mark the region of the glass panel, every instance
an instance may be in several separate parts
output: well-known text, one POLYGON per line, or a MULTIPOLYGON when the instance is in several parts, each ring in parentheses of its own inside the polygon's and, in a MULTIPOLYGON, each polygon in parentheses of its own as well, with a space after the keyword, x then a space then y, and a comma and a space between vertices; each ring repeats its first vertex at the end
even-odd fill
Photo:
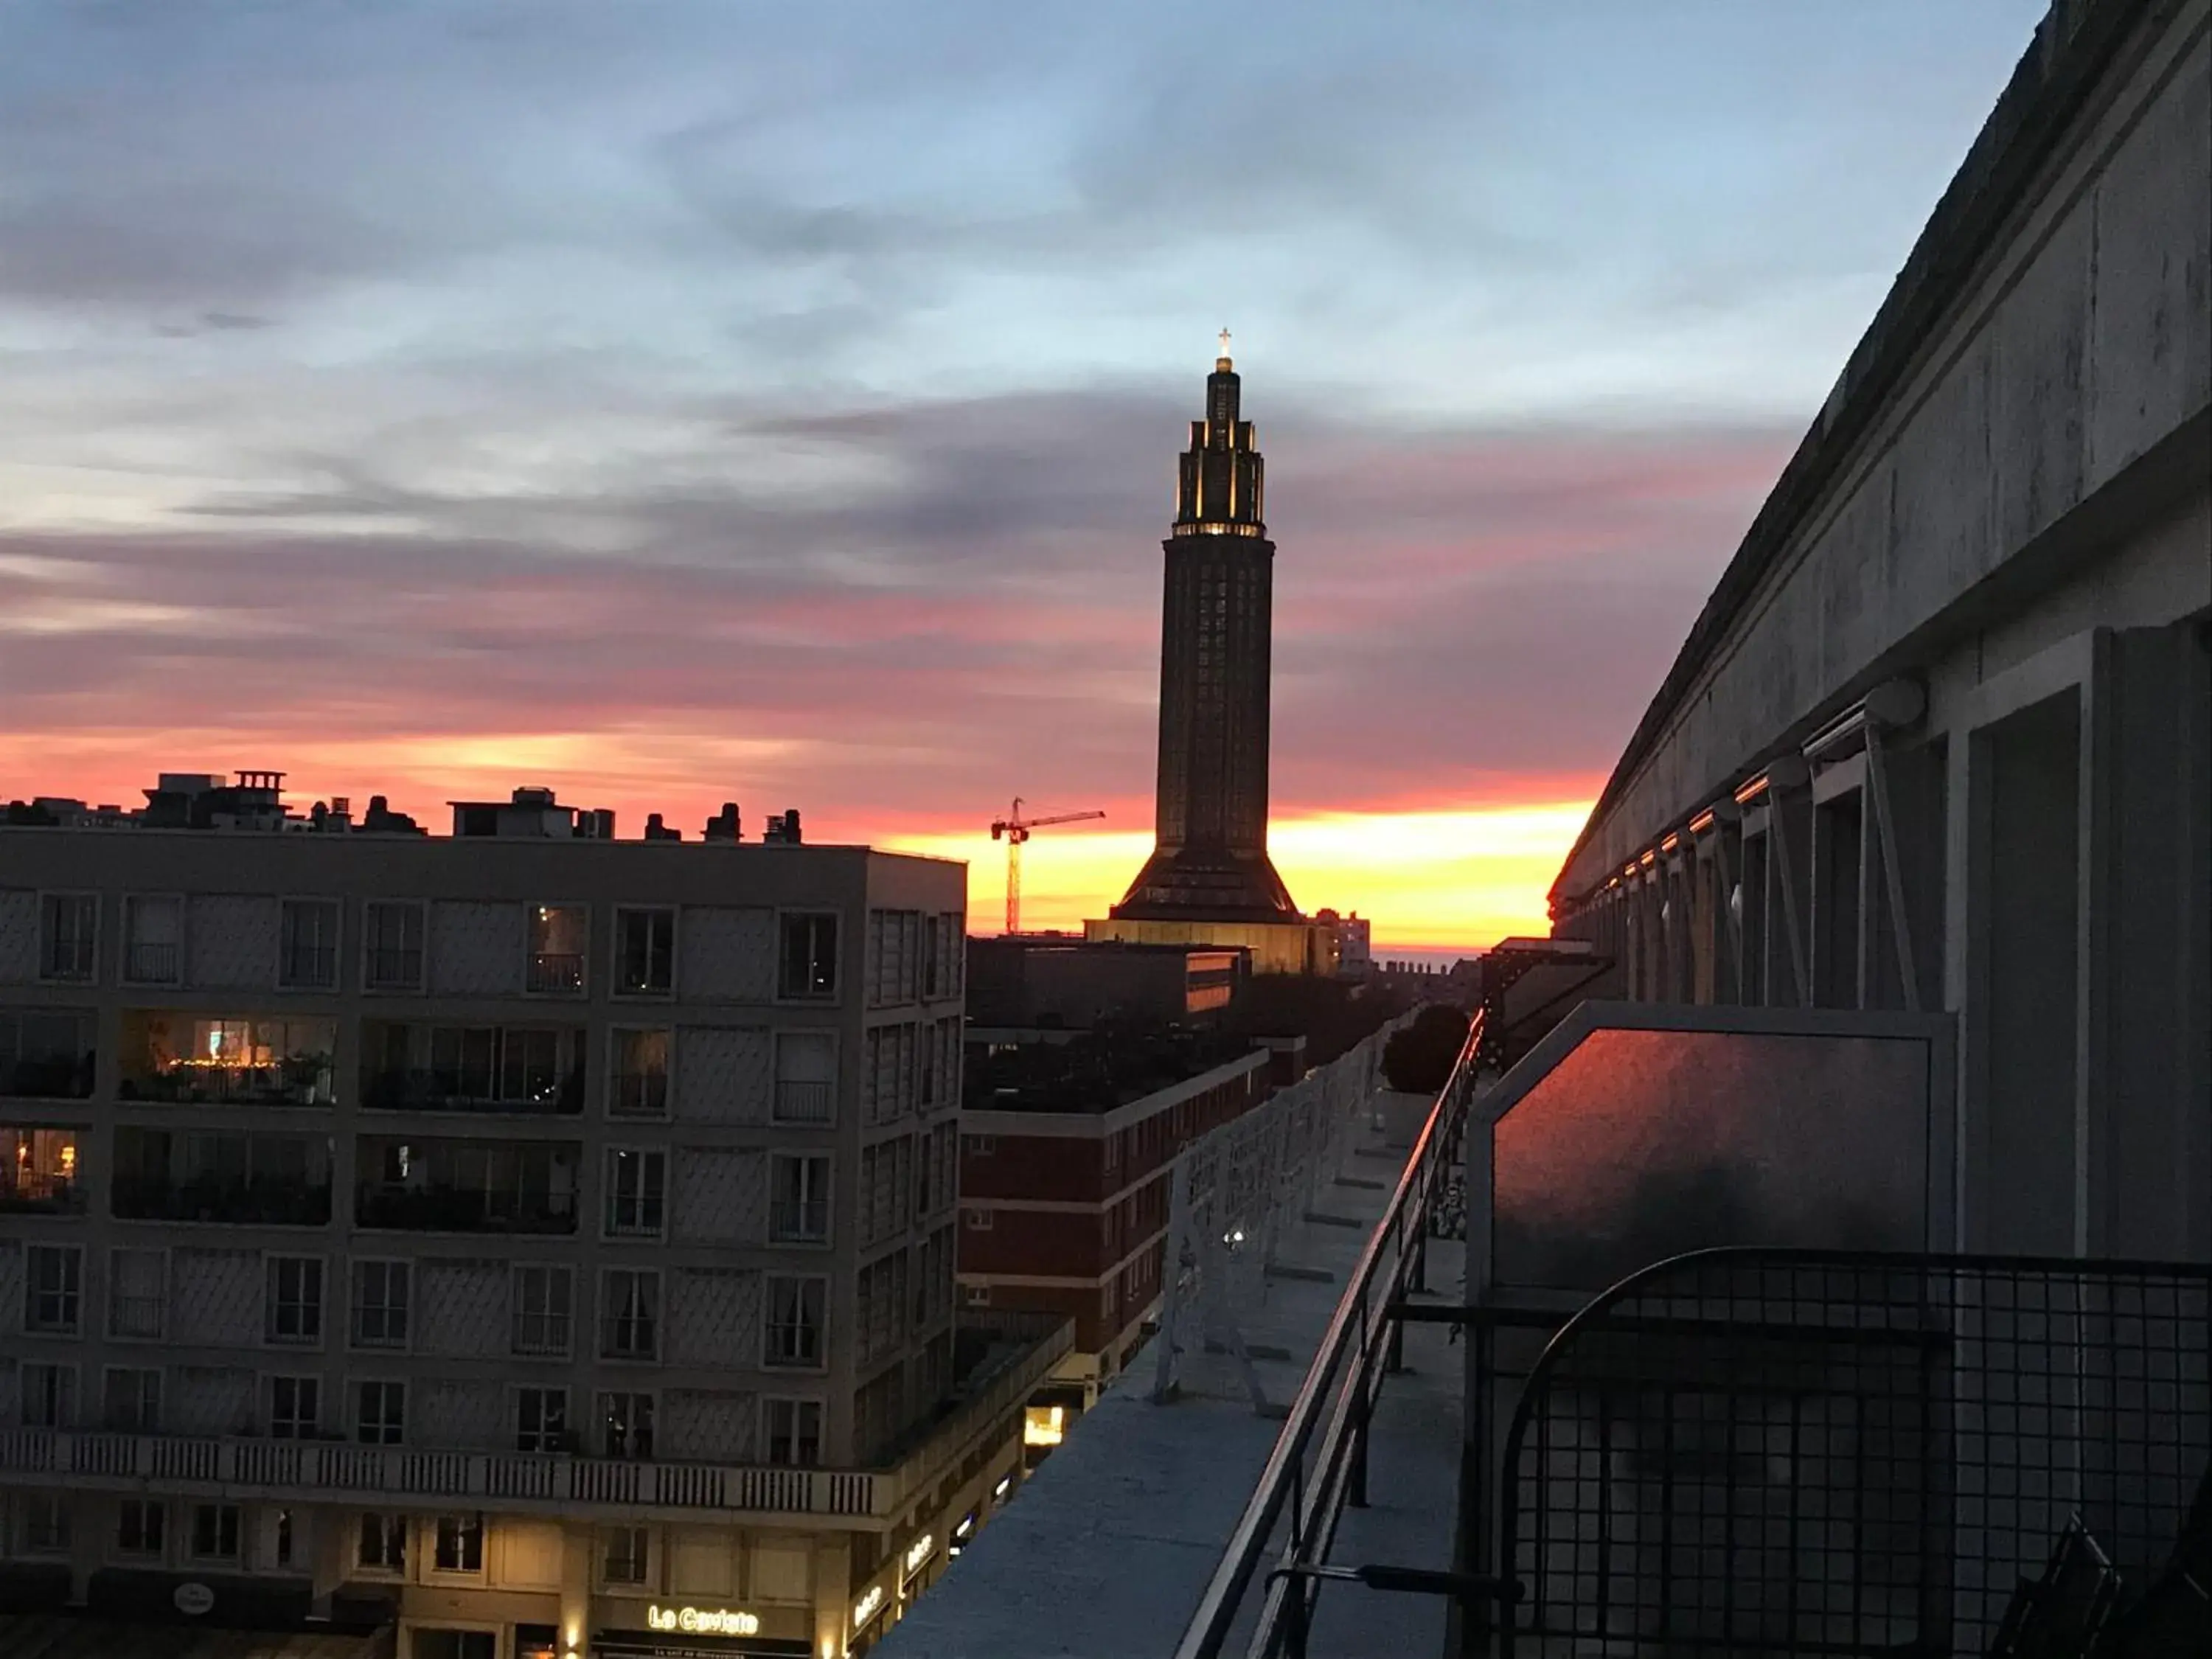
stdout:
POLYGON ((1498 1285, 1599 1291, 1650 1262, 1688 1250, 1731 1243, 1915 1251, 1928 1249, 1929 1045, 1923 1040, 1873 1036, 1600 1029, 1589 1034, 1499 1119, 1493 1131, 1493 1279, 1498 1285))

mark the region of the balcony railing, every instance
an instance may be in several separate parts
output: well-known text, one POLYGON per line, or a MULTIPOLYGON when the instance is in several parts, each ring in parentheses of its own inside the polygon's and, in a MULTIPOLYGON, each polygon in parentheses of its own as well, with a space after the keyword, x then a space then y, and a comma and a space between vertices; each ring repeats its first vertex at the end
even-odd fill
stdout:
POLYGON ((125 957, 125 977, 129 981, 143 984, 174 984, 179 977, 179 950, 176 943, 136 941, 129 945, 125 957))
POLYGON ((540 1234, 568 1234, 576 1231, 575 1203, 572 1194, 524 1190, 489 1191, 449 1188, 365 1184, 356 1187, 355 1222, 362 1228, 412 1231, 540 1234))
POLYGON ((227 1066, 199 1061, 180 1063, 166 1069, 123 1078, 117 1087, 119 1098, 169 1103, 308 1106, 333 1103, 331 1065, 328 1055, 297 1055, 270 1066, 227 1066))
POLYGON ((826 1199, 780 1199, 772 1202, 770 1209, 770 1242, 777 1243, 819 1243, 827 1242, 829 1232, 829 1205, 826 1199))
POLYGON ((829 1082, 780 1080, 775 1083, 773 1111, 774 1121, 792 1124, 826 1124, 834 1121, 834 1085, 829 1082))
POLYGON ((17 1098, 83 1099, 93 1095, 95 1078, 95 1054, 88 1051, 82 1054, 41 1054, 19 1057, 0 1066, 0 1097, 17 1098))
POLYGON ((0 1212, 70 1215, 83 1214, 88 1202, 83 1183, 73 1178, 27 1174, 18 1176, 12 1170, 0 1179, 0 1212))
POLYGON ((326 1177, 319 1185, 277 1177, 228 1178, 210 1177, 175 1181, 162 1178, 117 1176, 111 1187, 111 1206, 118 1218, 243 1224, 325 1225, 331 1220, 331 1187, 326 1177))
POLYGON ((282 951, 279 968, 279 986, 289 989, 320 989, 335 988, 337 981, 336 948, 326 945, 293 944, 282 951))
POLYGON ((503 1086, 489 1079, 476 1080, 449 1071, 414 1068, 390 1068, 363 1073, 362 1105, 368 1109, 477 1113, 524 1113, 561 1115, 581 1113, 585 1078, 581 1067, 574 1068, 539 1082, 503 1086))
POLYGON ((610 1112, 616 1116, 659 1119, 666 1116, 668 1109, 668 1076, 665 1071, 617 1073, 610 1101, 610 1112))
POLYGON ((534 994, 580 994, 584 990, 585 957, 575 953, 532 952, 529 957, 526 976, 526 990, 534 994))

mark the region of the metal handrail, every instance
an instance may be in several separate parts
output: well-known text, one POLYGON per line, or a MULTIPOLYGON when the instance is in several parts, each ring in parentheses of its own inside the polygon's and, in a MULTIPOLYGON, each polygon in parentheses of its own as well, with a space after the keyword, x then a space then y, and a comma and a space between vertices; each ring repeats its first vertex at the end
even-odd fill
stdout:
POLYGON ((1287 1503, 1291 1510, 1291 1542, 1268 1583, 1249 1652, 1271 1654, 1290 1619, 1303 1628, 1315 1579, 1295 1571, 1324 1555, 1349 1487, 1364 1489, 1366 1427, 1384 1365, 1395 1353, 1398 1304, 1419 1261, 1430 1212, 1442 1187, 1445 1156, 1470 1100, 1485 1021, 1478 1011, 1448 1080, 1437 1094, 1382 1215, 1376 1224, 1331 1317, 1266 1463, 1174 1652, 1174 1659, 1218 1659, 1287 1503), (1327 1409, 1328 1415, 1310 1488, 1304 1453, 1327 1409), (1357 1363, 1341 1381, 1336 1376, 1356 1340, 1357 1363), (1392 1262, 1388 1285, 1376 1293, 1387 1253, 1392 1262))

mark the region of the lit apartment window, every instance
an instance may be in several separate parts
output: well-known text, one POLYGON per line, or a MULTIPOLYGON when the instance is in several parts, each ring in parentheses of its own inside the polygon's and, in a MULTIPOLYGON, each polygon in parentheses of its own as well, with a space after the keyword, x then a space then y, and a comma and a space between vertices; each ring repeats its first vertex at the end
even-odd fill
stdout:
POLYGON ((234 1562, 239 1559, 240 1510, 235 1504, 200 1504, 193 1505, 190 1553, 195 1559, 234 1562))
POLYGON ((163 1550, 165 1511, 162 1503, 153 1500, 125 1498, 118 1505, 116 1550, 121 1555, 159 1557, 163 1550))
POLYGON ((610 1585, 641 1585, 646 1582, 647 1537, 647 1529, 641 1527, 613 1527, 602 1528, 602 1581, 610 1585))
POLYGON ((20 1404, 22 1424, 26 1427, 66 1428, 75 1426, 76 1367, 48 1362, 26 1361, 18 1367, 20 1404))
POLYGON ((320 1341, 323 1301, 323 1261, 317 1257, 273 1257, 269 1261, 267 1340, 273 1344, 312 1345, 320 1341))
POLYGON ((563 1388, 525 1387, 517 1390, 517 1450, 527 1453, 553 1453, 567 1449, 568 1431, 567 1419, 568 1391, 563 1388))
POLYGON ((40 1334, 76 1335, 79 1333, 82 1290, 82 1250, 76 1246, 32 1245, 27 1249, 24 1328, 40 1334))
POLYGON ((405 1410, 405 1384, 397 1381, 364 1381, 356 1383, 356 1438, 363 1444, 398 1444, 404 1437, 405 1410))
POLYGON ((828 1241, 830 1160, 827 1155, 777 1153, 770 1157, 770 1235, 772 1242, 781 1243, 817 1243, 828 1241))
POLYGON ((483 1521, 481 1514, 441 1515, 435 1522, 434 1568, 442 1572, 479 1573, 483 1567, 483 1521))
POLYGON ((817 1401, 772 1398, 766 1402, 767 1435, 767 1461, 773 1464, 814 1468, 820 1459, 822 1406, 817 1401))
POLYGON ((653 1453, 653 1398, 650 1393, 633 1391, 602 1392, 599 1396, 599 1414, 600 1425, 600 1455, 611 1460, 650 1461, 653 1453))
POLYGON ((764 1364, 771 1366, 817 1367, 823 1363, 826 1279, 817 1277, 769 1276, 766 1282, 764 1364))
POLYGON ((672 992, 676 912, 671 908, 618 908, 616 912, 617 990, 625 994, 666 994, 672 992))
POLYGON ((659 1276, 657 1271, 619 1269, 607 1271, 603 1281, 600 1357, 610 1359, 652 1360, 657 1357, 659 1276))
POLYGON ((182 901, 176 896, 133 896, 125 900, 125 926, 124 978, 136 984, 176 984, 181 977, 182 901))
POLYGON ((33 1493, 25 1495, 21 1501, 18 1544, 23 1553, 33 1555, 58 1555, 68 1553, 71 1546, 70 1504, 67 1498, 53 1494, 33 1493))
POLYGON ((665 1117, 668 1111, 669 1061, 672 1033, 665 1029, 617 1030, 613 1035, 614 1072, 608 1104, 611 1115, 656 1119, 665 1117))
POLYGON ((838 918, 835 914, 792 913, 781 916, 780 995, 787 999, 830 999, 836 994, 838 918))
POLYGON ((540 905, 530 907, 526 989, 534 994, 580 994, 586 988, 586 964, 588 919, 586 908, 579 905, 540 905))
POLYGON ((357 1347, 404 1347, 408 1340, 410 1266, 406 1261, 359 1261, 354 1264, 352 1340, 357 1347))
POLYGON ((611 1235, 623 1237, 657 1237, 663 1231, 666 1157, 664 1152, 614 1149, 608 1152, 608 1231, 611 1235))
POLYGON ((361 1567, 380 1571, 403 1572, 405 1567, 407 1521, 404 1516, 366 1513, 361 1516, 356 1560, 361 1567))
POLYGON ((316 1437, 319 1429, 319 1379, 313 1376, 279 1376, 270 1377, 269 1434, 272 1439, 304 1439, 316 1437))
POLYGON ((424 940, 424 910, 421 902, 411 901, 371 901, 364 908, 364 986, 370 990, 420 990, 423 981, 424 940))
POLYGON ((572 1279, 570 1269, 562 1266, 519 1265, 514 1270, 513 1346, 517 1354, 529 1356, 565 1356, 571 1342, 572 1279))
POLYGON ((109 1368, 105 1375, 102 1419, 104 1428, 115 1432, 148 1434, 160 1431, 161 1373, 157 1368, 109 1368))
POLYGON ((286 989, 331 989, 337 985, 337 939, 341 908, 336 900, 288 899, 281 902, 278 985, 286 989))
POLYGON ((95 894, 47 894, 41 896, 40 977, 49 981, 86 982, 94 979, 99 899, 95 894))

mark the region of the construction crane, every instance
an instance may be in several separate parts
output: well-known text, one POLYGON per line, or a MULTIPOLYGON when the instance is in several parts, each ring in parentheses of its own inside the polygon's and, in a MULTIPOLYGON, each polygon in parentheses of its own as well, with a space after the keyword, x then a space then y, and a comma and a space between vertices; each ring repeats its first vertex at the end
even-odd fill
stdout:
POLYGON ((1022 817, 1023 799, 1014 798, 1009 815, 991 823, 991 835, 995 841, 1003 838, 1007 843, 1006 933, 1011 935, 1019 932, 1020 882, 1020 848, 1036 829, 1086 820, 1103 819, 1107 816, 1103 811, 1077 811, 1029 819, 1022 817))

